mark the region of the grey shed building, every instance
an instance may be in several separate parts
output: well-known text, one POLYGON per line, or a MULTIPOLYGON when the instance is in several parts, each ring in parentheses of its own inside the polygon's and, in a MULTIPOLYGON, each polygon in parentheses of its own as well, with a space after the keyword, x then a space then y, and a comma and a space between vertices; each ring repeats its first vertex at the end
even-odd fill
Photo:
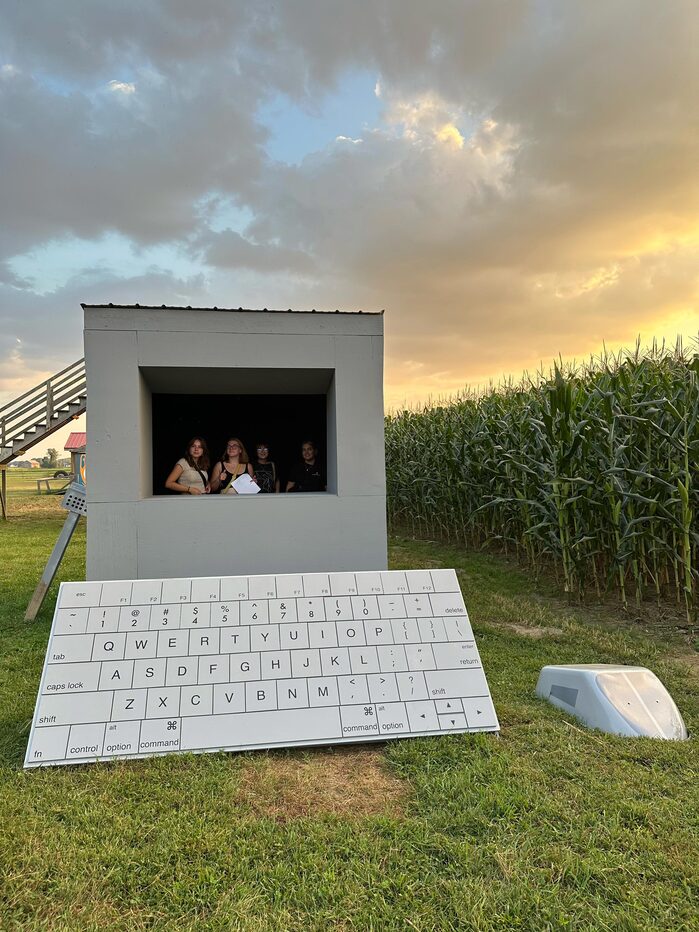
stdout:
POLYGON ((383 315, 371 313, 264 311, 238 309, 85 305, 85 351, 89 402, 87 442, 88 498, 87 579, 114 579, 386 569, 387 561, 383 419, 383 315), (163 481, 194 435, 206 438, 214 465, 229 437, 240 437, 250 452, 256 441, 267 440, 284 486, 300 456, 301 441, 314 439, 327 477, 327 491, 298 494, 188 496, 168 494, 163 481))

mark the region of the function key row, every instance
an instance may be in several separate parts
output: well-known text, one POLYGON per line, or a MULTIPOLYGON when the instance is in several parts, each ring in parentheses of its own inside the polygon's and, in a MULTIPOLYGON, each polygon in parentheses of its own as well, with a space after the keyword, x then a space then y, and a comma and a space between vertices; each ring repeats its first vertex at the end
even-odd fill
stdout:
POLYGON ((61 608, 232 601, 247 601, 259 599, 280 599, 380 595, 415 594, 460 592, 455 570, 449 569, 423 570, 347 573, 250 576, 203 577, 157 580, 139 580, 63 583, 58 600, 61 608))

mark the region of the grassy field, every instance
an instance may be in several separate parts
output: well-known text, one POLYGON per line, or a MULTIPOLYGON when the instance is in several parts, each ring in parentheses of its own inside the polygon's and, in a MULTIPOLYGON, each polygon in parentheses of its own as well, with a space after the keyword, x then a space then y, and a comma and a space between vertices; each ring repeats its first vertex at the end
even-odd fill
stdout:
MULTIPOLYGON (((55 589, 35 624, 24 624, 22 614, 64 517, 56 499, 14 500, 13 518, 0 529, 0 928, 30 930, 269 930, 510 929, 696 930, 699 926, 699 771, 696 744, 621 739, 590 732, 533 695, 538 671, 547 662, 629 662, 651 666, 675 696, 691 732, 699 727, 699 681, 696 651, 677 634, 630 628, 607 610, 571 609, 503 560, 430 543, 391 539, 392 567, 456 566, 501 721, 503 736, 460 736, 410 740, 348 749, 184 756, 23 772, 22 763, 50 626, 55 589)), ((78 529, 60 574, 66 580, 84 574, 84 528, 78 529)))

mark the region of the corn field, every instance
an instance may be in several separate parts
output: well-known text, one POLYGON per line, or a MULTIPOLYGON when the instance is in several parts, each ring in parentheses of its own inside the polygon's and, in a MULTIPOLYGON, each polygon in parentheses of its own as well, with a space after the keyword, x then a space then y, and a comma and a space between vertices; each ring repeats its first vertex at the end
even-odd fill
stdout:
POLYGON ((663 346, 605 355, 581 367, 556 366, 546 378, 503 385, 481 394, 463 394, 446 403, 389 415, 386 420, 386 456, 389 522, 393 530, 406 530, 419 537, 439 537, 471 547, 497 546, 527 563, 534 573, 553 567, 571 598, 616 591, 625 609, 646 599, 675 600, 683 605, 690 625, 696 621, 698 535, 694 517, 699 507, 699 355, 685 350, 679 341, 674 350, 663 346))

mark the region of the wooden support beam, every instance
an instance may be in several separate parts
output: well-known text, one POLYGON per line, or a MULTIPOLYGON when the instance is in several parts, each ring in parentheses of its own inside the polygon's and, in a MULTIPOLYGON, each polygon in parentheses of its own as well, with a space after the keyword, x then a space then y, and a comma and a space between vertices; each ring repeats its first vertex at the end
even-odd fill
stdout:
POLYGON ((34 621, 40 609, 50 585, 53 580, 80 518, 80 514, 69 512, 46 566, 39 583, 33 595, 25 614, 25 621, 34 621))

